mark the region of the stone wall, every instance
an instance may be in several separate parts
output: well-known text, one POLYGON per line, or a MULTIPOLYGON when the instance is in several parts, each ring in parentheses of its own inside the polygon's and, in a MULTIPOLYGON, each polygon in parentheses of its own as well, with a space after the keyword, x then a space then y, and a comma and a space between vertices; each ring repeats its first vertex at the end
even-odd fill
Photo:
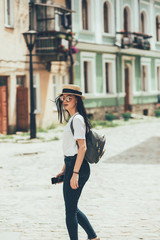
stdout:
POLYGON ((87 109, 87 113, 91 118, 92 116, 93 120, 105 120, 105 117, 106 113, 111 113, 111 112, 118 117, 118 112, 122 112, 124 111, 124 107, 122 106, 119 107, 119 109, 115 106, 111 107, 101 107, 97 108, 87 109))
MULTIPOLYGON (((118 119, 118 116, 121 116, 122 112, 124 112, 124 106, 120 106, 119 108, 115 106, 111 106, 113 107, 107 107, 95 108, 87 109, 87 114, 95 120, 105 120, 105 116, 108 111, 108 113, 112 112, 118 119)), ((155 116, 154 111, 156 107, 156 104, 140 104, 136 105, 132 105, 132 113, 135 113, 139 115, 154 116, 155 116)))
POLYGON ((155 115, 154 112, 156 104, 141 104, 137 105, 132 105, 132 112, 136 113, 137 114, 144 115, 153 116, 155 115))

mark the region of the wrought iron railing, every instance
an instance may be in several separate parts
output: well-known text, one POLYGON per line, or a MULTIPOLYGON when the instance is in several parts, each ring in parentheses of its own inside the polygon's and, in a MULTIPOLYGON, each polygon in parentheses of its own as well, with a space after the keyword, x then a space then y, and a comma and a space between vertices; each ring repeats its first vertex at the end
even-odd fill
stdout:
POLYGON ((130 32, 120 31, 121 32, 116 32, 116 34, 121 34, 121 38, 120 47, 123 48, 134 48, 146 50, 150 50, 150 42, 149 40, 152 36, 146 34, 134 32, 130 32))

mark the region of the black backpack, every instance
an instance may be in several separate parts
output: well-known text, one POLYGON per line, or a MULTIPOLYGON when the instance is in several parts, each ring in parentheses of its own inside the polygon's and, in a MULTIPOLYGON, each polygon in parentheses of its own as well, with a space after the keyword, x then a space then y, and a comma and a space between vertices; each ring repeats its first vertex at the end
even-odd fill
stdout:
MULTIPOLYGON (((96 132, 92 129, 90 129, 89 132, 86 133, 86 140, 87 150, 84 157, 87 162, 92 163, 97 163, 101 158, 105 151, 104 147, 105 145, 106 140, 105 135, 102 135, 96 132)), ((73 118, 70 125, 71 130, 73 135, 74 135, 73 120, 75 118, 73 118)), ((78 147, 78 142, 77 145, 78 147)))

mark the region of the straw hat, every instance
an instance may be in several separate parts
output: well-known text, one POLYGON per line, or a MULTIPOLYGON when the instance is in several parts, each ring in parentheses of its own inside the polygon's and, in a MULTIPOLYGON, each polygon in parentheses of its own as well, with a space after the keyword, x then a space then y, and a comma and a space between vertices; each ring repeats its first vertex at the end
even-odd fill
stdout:
POLYGON ((59 95, 59 96, 63 94, 68 94, 75 95, 81 97, 84 101, 85 98, 82 94, 81 88, 79 86, 71 84, 67 84, 69 85, 64 85, 62 89, 62 93, 57 94, 59 95))

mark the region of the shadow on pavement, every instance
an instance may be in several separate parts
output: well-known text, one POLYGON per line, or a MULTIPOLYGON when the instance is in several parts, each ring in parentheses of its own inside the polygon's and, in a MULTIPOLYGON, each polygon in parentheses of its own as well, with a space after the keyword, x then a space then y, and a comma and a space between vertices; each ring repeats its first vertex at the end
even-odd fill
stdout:
POLYGON ((146 141, 132 148, 128 149, 125 151, 115 156, 110 158, 105 161, 107 163, 116 163, 135 164, 160 164, 160 137, 152 137, 146 141))

